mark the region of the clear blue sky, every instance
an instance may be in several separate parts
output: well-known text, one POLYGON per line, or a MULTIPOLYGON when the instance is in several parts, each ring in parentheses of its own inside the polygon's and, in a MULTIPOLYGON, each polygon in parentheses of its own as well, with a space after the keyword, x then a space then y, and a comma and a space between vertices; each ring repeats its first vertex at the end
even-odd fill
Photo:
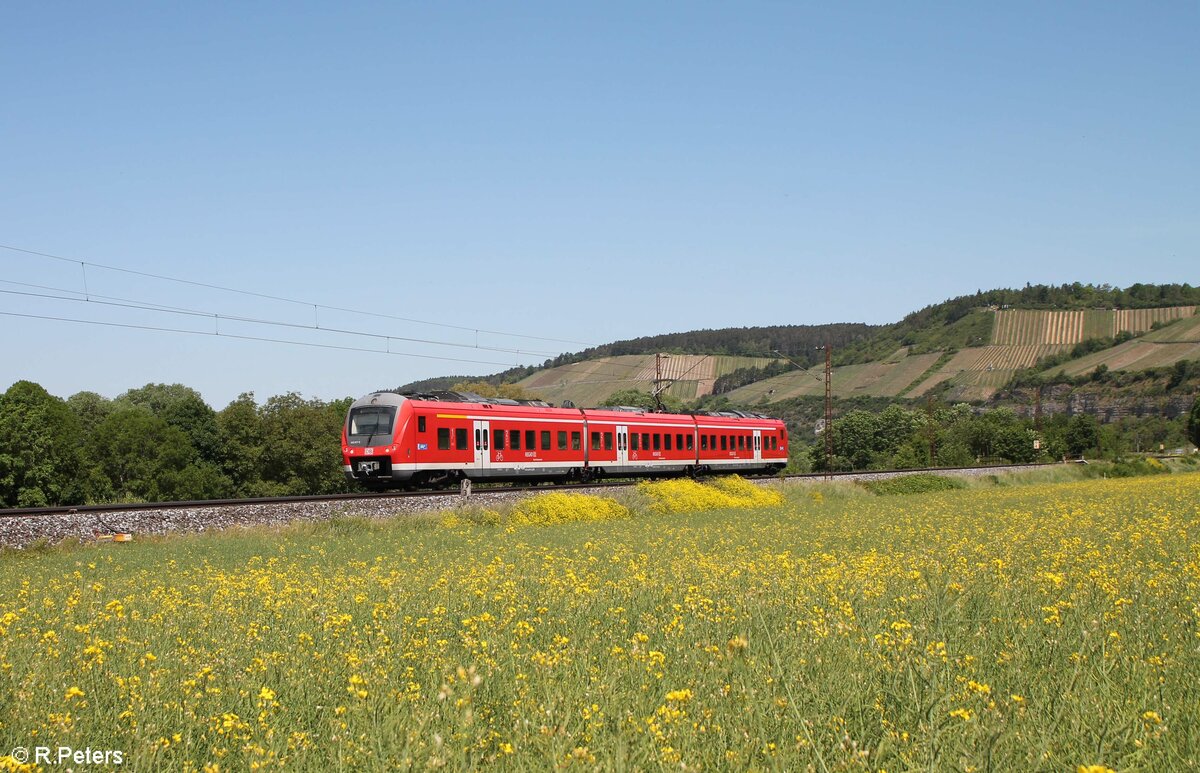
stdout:
MULTIPOLYGON (((0 244, 317 303, 493 330, 592 342, 697 328, 843 321, 892 322, 918 307, 983 288, 1070 282, 1200 282, 1200 6, 1195 3, 941 3, 937 4, 665 3, 96 4, 6 3, 0 18, 0 244)), ((148 382, 184 382, 219 409, 241 391, 337 398, 434 375, 495 372, 496 366, 297 347, 0 316, 0 390, 24 377, 63 397, 85 388, 110 396, 148 382)), ((32 291, 13 282, 68 289, 102 295, 221 313, 475 344, 476 334, 223 293, 0 250, 0 290, 32 291)), ((172 316, 0 292, 0 311, 375 347, 378 340, 172 316)), ((544 357, 394 342, 391 349, 487 361, 535 363, 544 357)), ((481 345, 556 352, 581 346, 479 334, 481 345)))

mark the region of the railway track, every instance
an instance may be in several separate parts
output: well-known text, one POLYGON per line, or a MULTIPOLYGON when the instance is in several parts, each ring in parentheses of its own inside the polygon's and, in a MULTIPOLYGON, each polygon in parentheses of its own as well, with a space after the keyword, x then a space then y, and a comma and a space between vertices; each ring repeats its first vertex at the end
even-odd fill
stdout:
MULTIPOLYGON (((178 510, 317 503, 360 502, 377 502, 400 499, 413 499, 461 496, 460 491, 451 489, 410 491, 344 493, 338 494, 140 503, 122 503, 49 507, 0 509, 0 519, 20 517, 131 513, 150 511, 178 510)), ((763 476, 745 476, 748 480, 764 481, 842 479, 875 479, 921 473, 972 474, 1029 469, 1053 465, 1041 464, 1014 464, 979 466, 922 468, 882 471, 859 471, 763 476)), ((627 487, 640 483, 641 479, 599 482, 528 485, 480 485, 472 488, 474 495, 528 493, 562 490, 573 491, 627 487)))
MULTIPOLYGON (((368 493, 248 499, 0 510, 0 549, 22 549, 65 542, 124 541, 171 534, 185 534, 241 528, 272 528, 289 524, 329 522, 344 517, 385 520, 410 515, 431 515, 464 504, 463 496, 456 490, 382 493, 368 493)), ((503 487, 475 487, 468 501, 475 505, 492 508, 534 492, 561 490, 594 492, 636 485, 637 480, 581 484, 503 487)), ((1037 466, 1016 465, 834 474, 827 477, 838 479, 876 479, 930 471, 959 475, 978 475, 1037 466)), ((827 476, 822 473, 774 477, 758 480, 821 480, 827 476)))

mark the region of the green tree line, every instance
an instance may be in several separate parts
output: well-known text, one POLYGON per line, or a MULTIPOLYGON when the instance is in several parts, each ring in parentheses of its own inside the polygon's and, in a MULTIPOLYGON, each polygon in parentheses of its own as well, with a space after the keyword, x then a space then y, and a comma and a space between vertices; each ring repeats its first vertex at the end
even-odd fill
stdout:
POLYGON ((208 406, 196 391, 181 385, 149 384, 109 400, 93 392, 81 392, 63 400, 33 382, 19 381, 0 396, 0 507, 31 507, 66 504, 179 500, 330 493, 349 490, 341 470, 340 430, 350 398, 328 402, 305 399, 294 393, 271 397, 260 406, 251 393, 243 394, 219 412, 208 406))
MULTIPOLYGON (((894 404, 881 411, 854 409, 833 420, 834 455, 831 467, 837 471, 966 466, 982 462, 1028 463, 1080 457, 1118 459, 1129 453, 1155 452, 1161 447, 1175 448, 1200 439, 1200 397, 1186 420, 1158 417, 1131 417, 1109 424, 1102 424, 1091 414, 1057 414, 1046 418, 1039 433, 1032 422, 1005 406, 977 412, 968 404, 942 406, 932 410, 913 410, 894 404)), ((826 469, 825 444, 819 439, 808 449, 812 470, 826 469)))

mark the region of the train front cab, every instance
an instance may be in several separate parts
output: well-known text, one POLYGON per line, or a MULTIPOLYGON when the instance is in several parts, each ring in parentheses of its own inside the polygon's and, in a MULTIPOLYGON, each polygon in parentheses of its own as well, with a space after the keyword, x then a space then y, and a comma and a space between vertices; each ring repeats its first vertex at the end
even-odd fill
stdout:
POLYGON ((403 463, 405 452, 411 457, 412 445, 403 443, 407 426, 413 417, 412 402, 394 393, 382 392, 368 395, 354 402, 348 411, 342 434, 343 456, 343 470, 348 480, 359 482, 371 489, 381 489, 403 485, 412 475, 411 466, 403 463))

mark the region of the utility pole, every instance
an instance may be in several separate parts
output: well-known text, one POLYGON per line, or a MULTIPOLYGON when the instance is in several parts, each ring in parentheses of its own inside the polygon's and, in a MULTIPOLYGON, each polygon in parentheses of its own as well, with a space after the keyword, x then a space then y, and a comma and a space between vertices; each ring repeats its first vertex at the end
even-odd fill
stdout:
POLYGON ((933 394, 927 395, 927 403, 926 407, 927 413, 927 426, 929 446, 929 466, 936 466, 936 433, 935 418, 933 400, 933 394))
POLYGON ((665 412, 665 408, 661 399, 661 392, 670 385, 669 381, 663 379, 662 372, 662 360, 670 356, 659 353, 655 354, 655 374, 654 387, 652 393, 658 412, 665 412))
POLYGON ((826 480, 832 480, 832 465, 834 453, 834 446, 832 426, 831 354, 831 346, 828 340, 824 346, 825 354, 825 404, 824 408, 825 430, 824 434, 826 463, 826 480))
POLYGON ((1042 388, 1040 384, 1035 389, 1035 400, 1034 415, 1035 431, 1034 448, 1035 452, 1040 452, 1042 444, 1042 388))
MULTIPOLYGON (((822 431, 825 447, 825 480, 832 480, 832 465, 834 449, 832 426, 831 346, 828 342, 822 346, 815 347, 818 351, 825 350, 825 358, 824 383, 825 389, 824 422, 822 431)), ((774 354, 786 360, 803 373, 810 375, 805 368, 777 350, 773 350, 774 354)))

